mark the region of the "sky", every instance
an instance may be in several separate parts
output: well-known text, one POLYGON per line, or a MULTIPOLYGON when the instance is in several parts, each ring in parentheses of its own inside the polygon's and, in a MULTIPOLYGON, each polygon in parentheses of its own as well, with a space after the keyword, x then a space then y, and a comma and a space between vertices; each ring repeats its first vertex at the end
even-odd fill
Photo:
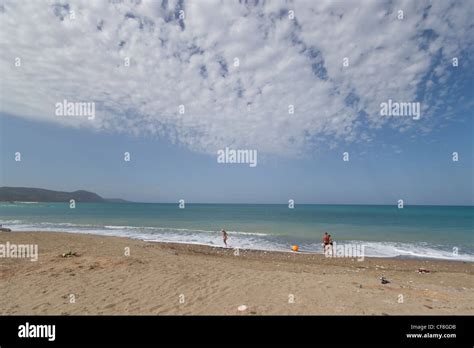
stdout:
POLYGON ((143 202, 161 202, 246 203, 287 203, 290 198, 299 203, 342 204, 396 204, 400 198, 407 204, 473 205, 474 24, 474 2, 466 1, 97 1, 0 1, 0 186, 37 187, 68 191, 87 189, 108 198, 119 198, 143 202), (245 163, 217 163, 217 152, 226 148, 256 151, 259 163, 254 168, 245 163), (381 104, 389 101, 419 104, 420 116, 407 115, 395 117, 381 115, 381 104), (94 117, 57 115, 57 104, 64 101, 94 104, 94 117), (130 153, 130 161, 124 161, 124 152, 130 153), (21 161, 15 161, 16 152, 21 153, 21 161), (453 152, 458 152, 458 161, 453 161, 453 152), (348 152, 349 160, 344 162, 343 153, 348 152))

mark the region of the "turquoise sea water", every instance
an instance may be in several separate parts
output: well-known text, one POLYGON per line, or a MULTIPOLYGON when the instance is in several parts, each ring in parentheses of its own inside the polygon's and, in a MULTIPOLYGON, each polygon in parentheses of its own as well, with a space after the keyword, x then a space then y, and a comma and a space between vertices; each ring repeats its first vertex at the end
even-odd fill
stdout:
POLYGON ((75 209, 70 209, 68 203, 0 203, 0 223, 16 231, 32 230, 37 231, 59 231, 135 237, 144 240, 194 243, 222 246, 220 229, 225 228, 230 234, 229 244, 233 247, 287 251, 292 244, 298 244, 304 252, 321 252, 321 236, 326 230, 338 244, 364 244, 366 256, 417 257, 451 259, 474 261, 474 207, 434 206, 405 206, 402 210, 395 206, 345 205, 297 205, 292 210, 286 205, 204 204, 187 204, 183 210, 176 204, 127 203, 76 203, 75 209))

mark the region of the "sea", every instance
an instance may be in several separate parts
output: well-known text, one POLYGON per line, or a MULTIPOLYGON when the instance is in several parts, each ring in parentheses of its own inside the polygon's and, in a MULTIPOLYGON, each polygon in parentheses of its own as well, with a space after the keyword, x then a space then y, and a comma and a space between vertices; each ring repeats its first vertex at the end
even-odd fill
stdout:
POLYGON ((149 241, 199 244, 222 247, 221 228, 229 233, 229 246, 235 248, 290 252, 293 245, 298 245, 301 252, 322 253, 321 241, 324 232, 328 232, 337 245, 364 246, 364 256, 456 260, 474 262, 474 206, 404 206, 401 210, 395 205, 327 205, 297 204, 291 209, 288 205, 268 204, 186 204, 183 209, 177 204, 145 203, 76 203, 75 208, 70 208, 69 203, 47 203, 5 202, 0 204, 0 224, 15 231, 51 231, 128 237, 149 241))

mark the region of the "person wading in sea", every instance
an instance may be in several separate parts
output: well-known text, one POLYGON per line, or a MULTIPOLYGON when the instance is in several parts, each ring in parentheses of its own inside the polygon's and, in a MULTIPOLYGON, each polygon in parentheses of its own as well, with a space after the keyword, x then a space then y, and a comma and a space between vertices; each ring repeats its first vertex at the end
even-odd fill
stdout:
POLYGON ((228 247, 227 242, 228 236, 227 232, 223 229, 221 231, 222 233, 223 241, 226 247, 228 247))
POLYGON ((323 236, 322 242, 323 246, 323 254, 325 254, 327 247, 330 245, 330 241, 331 239, 327 232, 325 232, 323 236))

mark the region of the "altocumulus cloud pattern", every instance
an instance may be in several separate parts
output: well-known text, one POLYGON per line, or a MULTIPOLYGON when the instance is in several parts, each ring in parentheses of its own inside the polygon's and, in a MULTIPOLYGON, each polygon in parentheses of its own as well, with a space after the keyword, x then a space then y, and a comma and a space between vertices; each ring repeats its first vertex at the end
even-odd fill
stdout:
POLYGON ((194 151, 215 154, 218 149, 228 146, 257 149, 261 153, 294 156, 319 146, 332 146, 340 142, 369 141, 383 126, 403 131, 430 132, 437 123, 449 119, 450 103, 457 103, 456 84, 449 83, 453 73, 451 59, 473 51, 473 1, 366 1, 362 3, 347 1, 76 1, 0 1, 0 30, 2 92, 1 111, 8 114, 60 123, 72 127, 91 127, 98 130, 165 137, 194 151), (380 103, 388 100, 420 102, 422 118, 434 118, 429 122, 414 122, 410 119, 389 119, 380 117, 380 103), (56 117, 53 105, 63 100, 95 102, 97 115, 93 121, 56 117), (15 67, 15 58, 21 58, 21 70, 15 67), (399 19, 398 10, 403 10, 403 20, 399 19), (442 110, 443 118, 435 119, 442 110), (289 116, 289 106, 295 111, 289 116))

